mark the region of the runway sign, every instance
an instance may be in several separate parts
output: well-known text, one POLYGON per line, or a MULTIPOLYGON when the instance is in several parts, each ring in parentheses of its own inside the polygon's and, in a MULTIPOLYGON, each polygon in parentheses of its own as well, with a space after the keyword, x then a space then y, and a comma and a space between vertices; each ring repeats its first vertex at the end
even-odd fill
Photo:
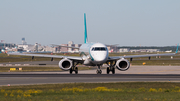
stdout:
POLYGON ((10 68, 11 72, 12 71, 16 70, 16 68, 10 68))

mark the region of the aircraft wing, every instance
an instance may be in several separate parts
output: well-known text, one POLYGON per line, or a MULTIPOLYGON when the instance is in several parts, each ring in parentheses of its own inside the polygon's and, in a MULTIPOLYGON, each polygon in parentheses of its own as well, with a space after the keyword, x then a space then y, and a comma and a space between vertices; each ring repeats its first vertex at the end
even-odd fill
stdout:
POLYGON ((151 54, 139 55, 135 55, 123 56, 119 56, 109 57, 108 60, 117 60, 123 58, 132 58, 145 57, 159 56, 172 56, 176 54, 177 53, 171 53, 167 54, 151 54))
POLYGON ((120 56, 108 57, 108 61, 121 59, 122 58, 133 58, 142 57, 146 57, 159 56, 171 56, 175 55, 178 51, 179 43, 177 46, 176 52, 174 53, 158 54, 150 54, 140 55, 136 55, 124 56, 120 56))
POLYGON ((41 54, 31 54, 17 53, 8 53, 6 54, 13 55, 17 55, 26 56, 30 56, 43 57, 57 58, 66 58, 72 60, 82 60, 82 58, 81 57, 69 56, 53 55, 49 55, 41 54))

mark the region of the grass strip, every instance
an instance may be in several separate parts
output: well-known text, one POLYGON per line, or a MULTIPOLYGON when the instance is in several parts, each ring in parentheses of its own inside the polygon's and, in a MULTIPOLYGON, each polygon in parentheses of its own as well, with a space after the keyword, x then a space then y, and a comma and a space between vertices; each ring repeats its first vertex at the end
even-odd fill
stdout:
POLYGON ((164 82, 135 82, 127 83, 129 82, 125 82, 123 83, 81 83, 61 84, 52 84, 38 85, 18 86, 6 86, 0 87, 0 100, 3 101, 11 101, 15 100, 22 101, 37 101, 35 100, 42 101, 69 101, 73 100, 78 101, 97 101, 101 100, 108 101, 156 101, 168 101, 170 100, 175 101, 179 101, 180 97, 180 83, 164 82))

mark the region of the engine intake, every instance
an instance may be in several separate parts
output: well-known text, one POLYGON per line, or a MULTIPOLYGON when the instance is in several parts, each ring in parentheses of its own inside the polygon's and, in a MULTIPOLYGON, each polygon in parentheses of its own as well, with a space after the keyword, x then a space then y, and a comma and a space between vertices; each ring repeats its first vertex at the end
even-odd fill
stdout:
POLYGON ((124 59, 119 59, 116 63, 116 68, 122 71, 125 71, 129 69, 130 65, 129 61, 123 58, 124 59))
POLYGON ((59 61, 59 68, 63 70, 69 70, 72 66, 72 61, 68 59, 61 59, 63 60, 59 61))

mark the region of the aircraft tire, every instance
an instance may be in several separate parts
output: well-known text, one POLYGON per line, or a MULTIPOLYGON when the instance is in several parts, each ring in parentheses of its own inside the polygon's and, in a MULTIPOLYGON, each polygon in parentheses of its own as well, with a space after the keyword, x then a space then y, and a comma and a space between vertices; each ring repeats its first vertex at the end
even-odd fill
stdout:
POLYGON ((99 74, 102 74, 102 70, 99 70, 99 74))
POLYGON ((109 67, 107 67, 107 74, 109 74, 109 67))
POLYGON ((73 71, 72 72, 72 67, 69 71, 71 75, 73 71))
POLYGON ((78 68, 76 66, 75 70, 75 74, 78 74, 78 68))
POLYGON ((96 72, 97 74, 101 74, 102 72, 102 70, 97 70, 96 72))
POLYGON ((113 66, 112 70, 112 74, 115 74, 115 68, 113 66))

